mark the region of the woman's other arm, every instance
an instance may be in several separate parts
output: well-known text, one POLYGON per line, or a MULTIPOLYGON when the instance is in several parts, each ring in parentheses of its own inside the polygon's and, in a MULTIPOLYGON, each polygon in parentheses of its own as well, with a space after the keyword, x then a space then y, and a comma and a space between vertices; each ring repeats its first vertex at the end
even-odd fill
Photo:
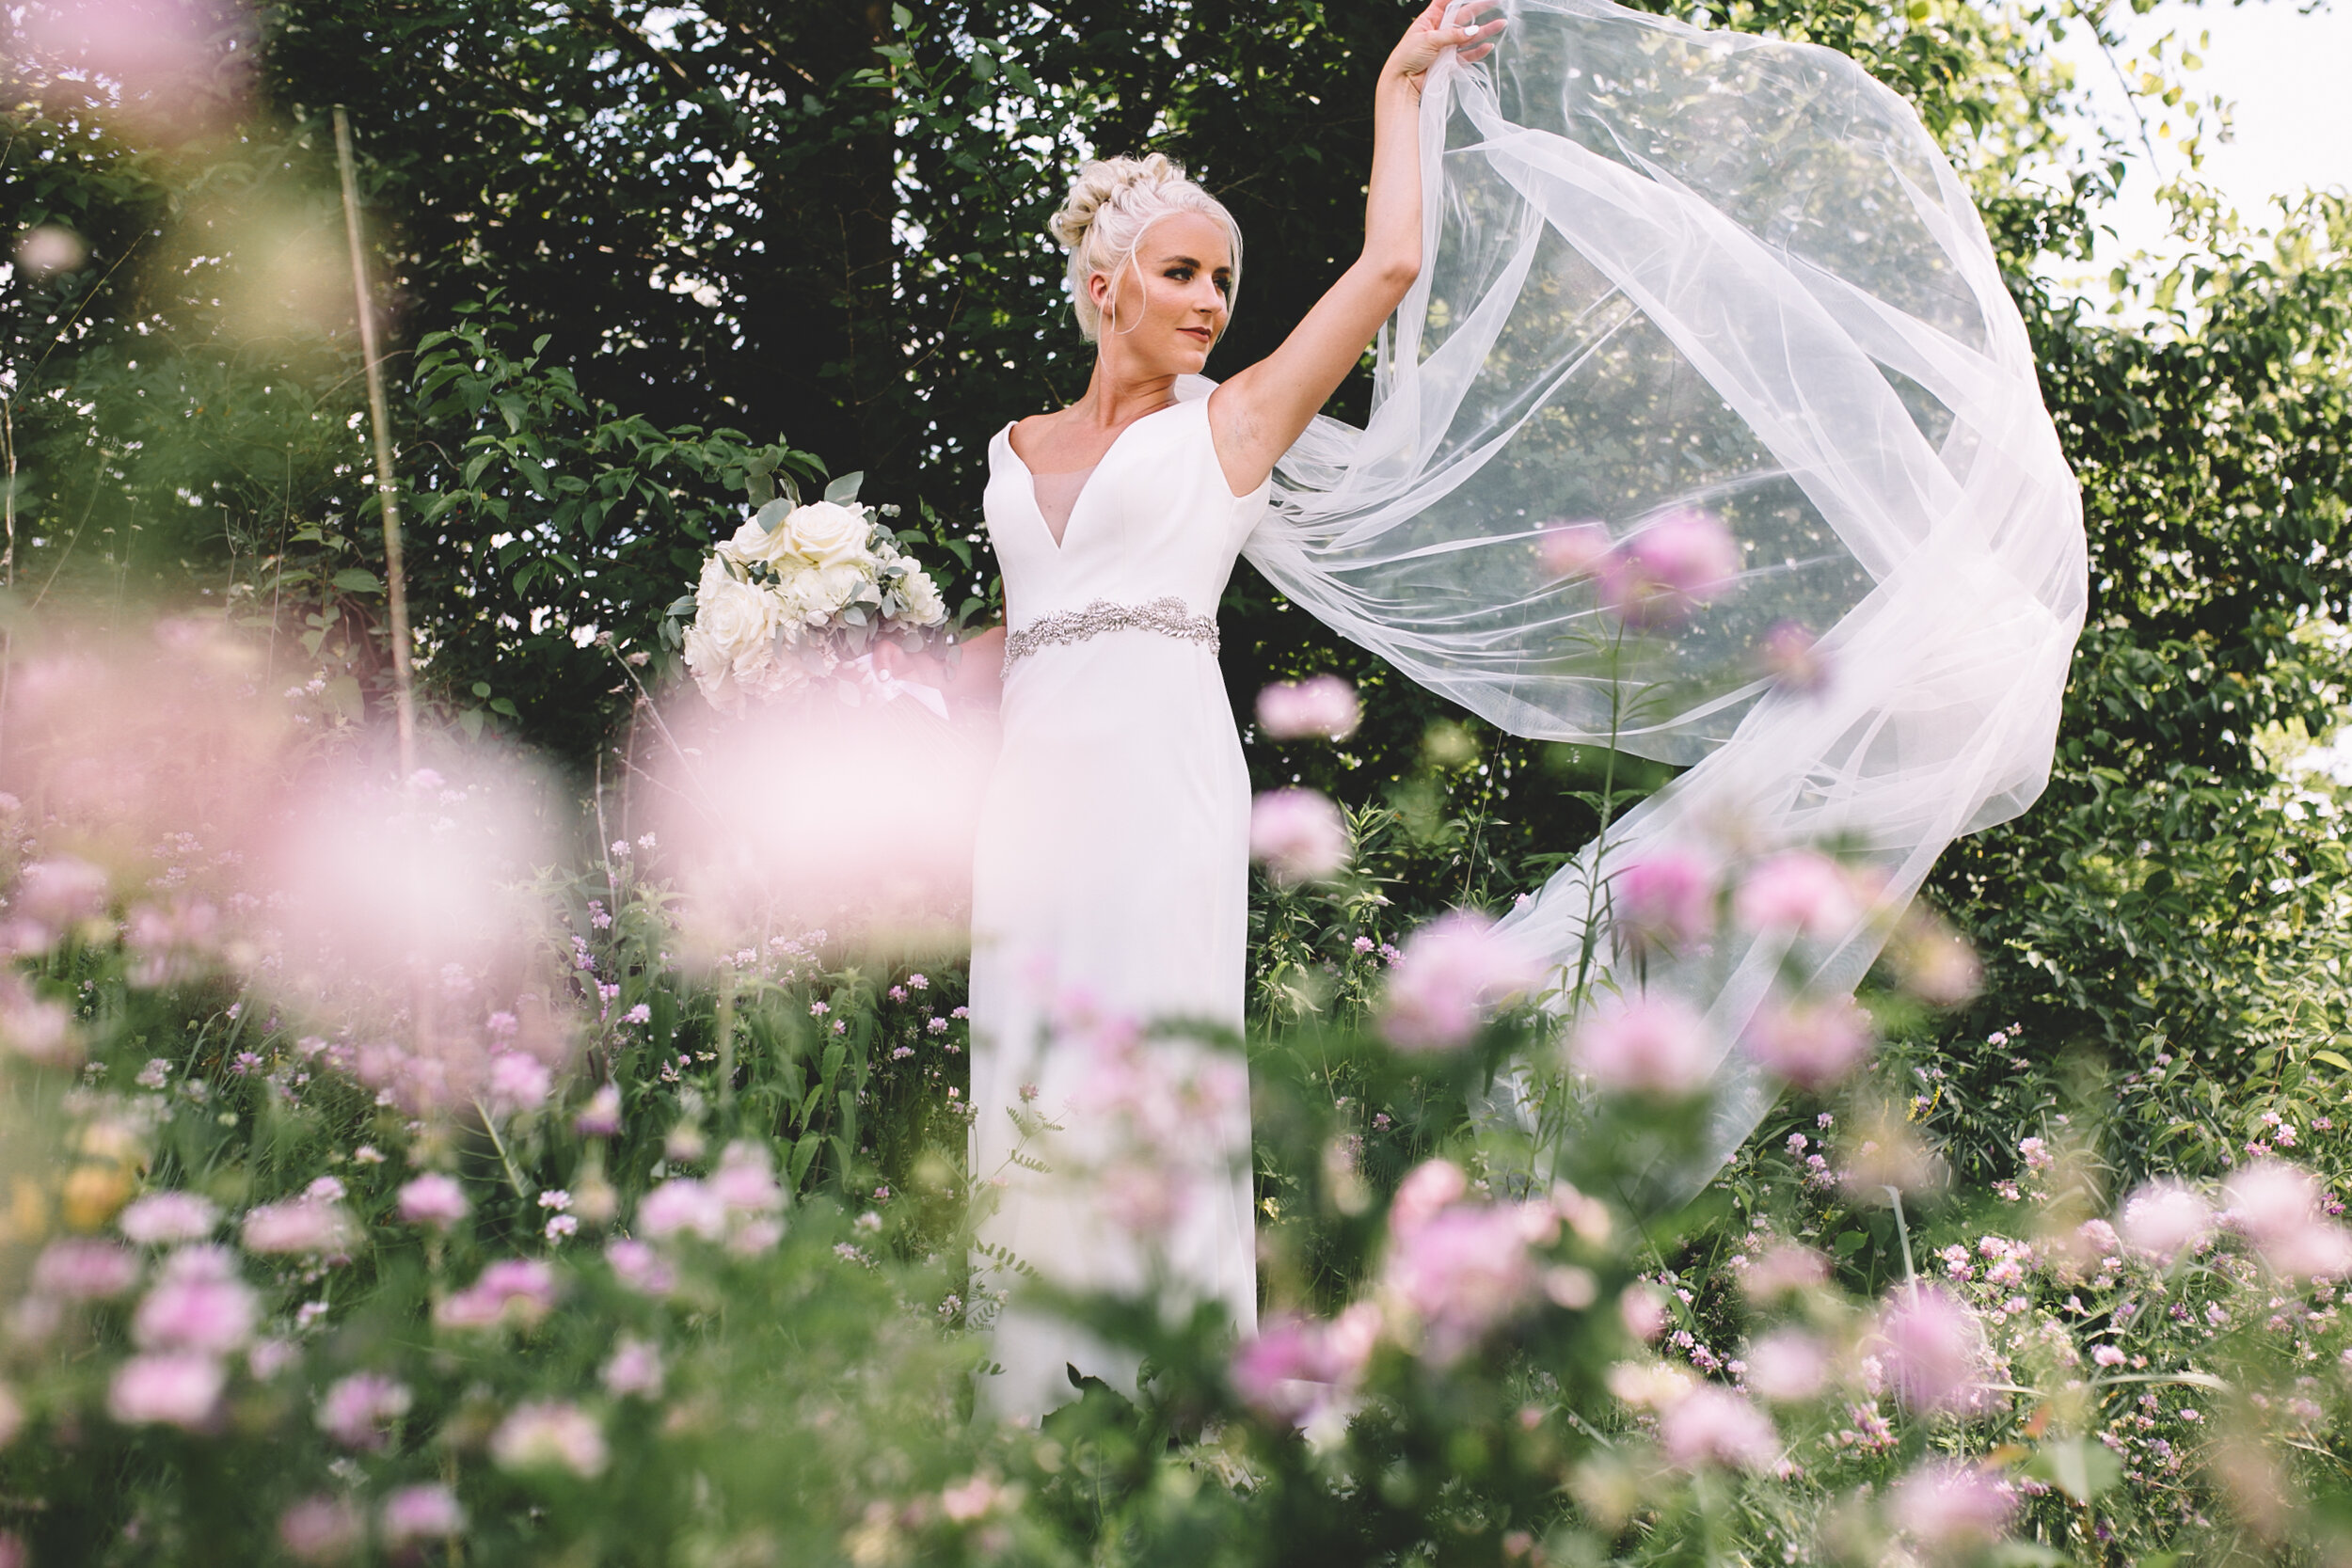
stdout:
POLYGON ((1231 377, 1212 396, 1210 414, 1218 454, 1232 491, 1246 495, 1264 480, 1361 356, 1381 325, 1403 300, 1420 272, 1422 221, 1418 117, 1423 75, 1446 49, 1461 49, 1466 62, 1485 56, 1504 22, 1446 26, 1442 19, 1447 0, 1431 0, 1387 59, 1375 87, 1374 153, 1367 202, 1365 241, 1361 253, 1272 355, 1231 377))

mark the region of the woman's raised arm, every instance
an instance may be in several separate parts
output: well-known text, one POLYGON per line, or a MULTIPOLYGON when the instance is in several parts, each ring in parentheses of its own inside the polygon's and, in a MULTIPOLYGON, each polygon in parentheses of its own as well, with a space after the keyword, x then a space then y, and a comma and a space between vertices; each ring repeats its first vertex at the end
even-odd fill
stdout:
POLYGON ((1423 75, 1446 49, 1461 49, 1464 61, 1484 57, 1504 22, 1445 26, 1446 0, 1429 0, 1382 68, 1375 95, 1375 141, 1362 253, 1271 356, 1235 374, 1212 395, 1210 417, 1217 451, 1231 490, 1244 495, 1261 483, 1356 364, 1380 326, 1405 297, 1422 265, 1418 112, 1423 75))

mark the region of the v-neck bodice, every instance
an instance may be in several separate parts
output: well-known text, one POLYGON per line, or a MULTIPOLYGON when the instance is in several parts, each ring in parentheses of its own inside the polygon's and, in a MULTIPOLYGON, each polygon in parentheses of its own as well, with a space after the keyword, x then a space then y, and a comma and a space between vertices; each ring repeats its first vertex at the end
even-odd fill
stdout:
POLYGON ((1077 500, 1099 464, 1081 469, 1057 473, 1032 473, 1033 498, 1057 546, 1067 531, 1068 521, 1077 500))
POLYGON ((1012 631, 1046 616, 1083 610, 1097 600, 1135 606, 1174 596, 1194 615, 1213 616, 1242 545, 1266 508, 1271 482, 1242 497, 1232 495, 1213 445, 1204 394, 1146 415, 1125 427, 1091 470, 1083 474, 1034 475, 1012 447, 1009 424, 990 443, 990 478, 983 500, 985 522, 1016 617, 1012 631), (1058 545, 1047 518, 1059 483, 1071 483, 1058 545))

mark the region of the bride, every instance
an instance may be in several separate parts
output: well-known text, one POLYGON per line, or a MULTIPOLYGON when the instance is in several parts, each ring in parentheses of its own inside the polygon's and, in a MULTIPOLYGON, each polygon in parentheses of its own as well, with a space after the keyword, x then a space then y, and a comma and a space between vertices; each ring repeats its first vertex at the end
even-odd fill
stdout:
MULTIPOLYGON (((1230 321, 1240 276, 1241 236, 1226 210, 1164 156, 1088 164, 1056 217, 1081 332, 1098 346, 1090 384, 1076 404, 1010 424, 991 444, 985 522, 1005 579, 1006 624, 966 644, 965 671, 1001 665, 1001 751, 983 805, 973 902, 971 1171, 997 1186, 978 1236, 1001 1291, 1027 1270, 1063 1291, 1160 1289, 1170 1311, 1218 1301, 1245 1335, 1255 1326, 1256 1294, 1248 1093, 1236 1054, 1189 1038, 1136 1036, 1146 1021, 1185 1020, 1236 1036, 1243 1021, 1249 783, 1218 666, 1215 611, 1239 550, 1267 507, 1273 471, 1404 298, 1420 270, 1422 223, 1417 118, 1423 76, 1446 51, 1478 57, 1503 24, 1446 24, 1443 0, 1432 0, 1391 54, 1375 90, 1375 146, 1362 254, 1272 355, 1200 397, 1183 397, 1230 321)), ((1136 1362, 1013 1292, 995 1323, 985 1407, 1031 1420, 1075 1396, 1080 1374, 1135 1392, 1136 1362)))
MULTIPOLYGON (((1216 605, 1240 551, 1289 600, 1422 685, 1516 736, 1608 747, 1686 768, 1503 918, 1498 933, 1564 974, 1604 942, 1616 877, 1661 850, 1692 856, 1725 874, 1782 847, 1837 843, 1877 896, 1803 932, 1733 929, 1613 980, 1686 1004, 1718 1053, 1706 1149, 1690 1168, 1657 1173, 1659 1201, 1692 1191, 1756 1125, 1772 1091, 1735 1044, 1782 990, 1821 1000, 1851 992, 1947 843, 2022 812, 2042 789, 2087 586, 2079 494, 2041 397, 2031 344, 1965 186, 1905 102, 1832 50, 1700 28, 1596 0, 1508 0, 1510 37, 1460 0, 1422 13, 1381 70, 1363 254, 1272 356, 1212 389, 1198 374, 1232 310, 1241 252, 1231 216, 1163 158, 1089 164, 1057 219, 1080 327, 1099 347, 1086 396, 994 436, 983 511, 1007 587, 1007 628, 974 640, 959 672, 967 694, 1001 668, 1002 752, 984 800, 973 894, 971 1171, 988 1189, 974 1265, 1004 1295, 985 1406, 1035 1420, 1092 1376, 1132 1391, 1138 1364, 1054 1311, 1056 1295, 1103 1291, 1255 1325, 1247 1076, 1232 1045, 1242 1022, 1248 784, 1216 661, 1216 605), (1627 574, 1690 575, 1671 546, 1695 524, 1724 546, 1686 618, 1629 614, 1627 574), (1315 413, 1380 332, 1371 420, 1357 432, 1315 413)), ((1538 1152, 1567 1128, 1538 1085, 1518 1111, 1538 1152)))

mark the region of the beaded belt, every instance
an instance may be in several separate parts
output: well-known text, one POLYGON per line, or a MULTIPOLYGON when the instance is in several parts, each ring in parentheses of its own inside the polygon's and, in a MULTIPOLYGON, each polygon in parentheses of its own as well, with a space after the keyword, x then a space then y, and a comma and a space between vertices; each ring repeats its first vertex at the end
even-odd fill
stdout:
POLYGON ((1137 605, 1122 605, 1097 598, 1082 610, 1049 614, 1008 635, 1003 660, 1007 669, 1019 659, 1049 646, 1073 643, 1114 630, 1133 628, 1204 643, 1213 654, 1219 648, 1218 629, 1214 617, 1191 614, 1184 600, 1170 594, 1137 605))

